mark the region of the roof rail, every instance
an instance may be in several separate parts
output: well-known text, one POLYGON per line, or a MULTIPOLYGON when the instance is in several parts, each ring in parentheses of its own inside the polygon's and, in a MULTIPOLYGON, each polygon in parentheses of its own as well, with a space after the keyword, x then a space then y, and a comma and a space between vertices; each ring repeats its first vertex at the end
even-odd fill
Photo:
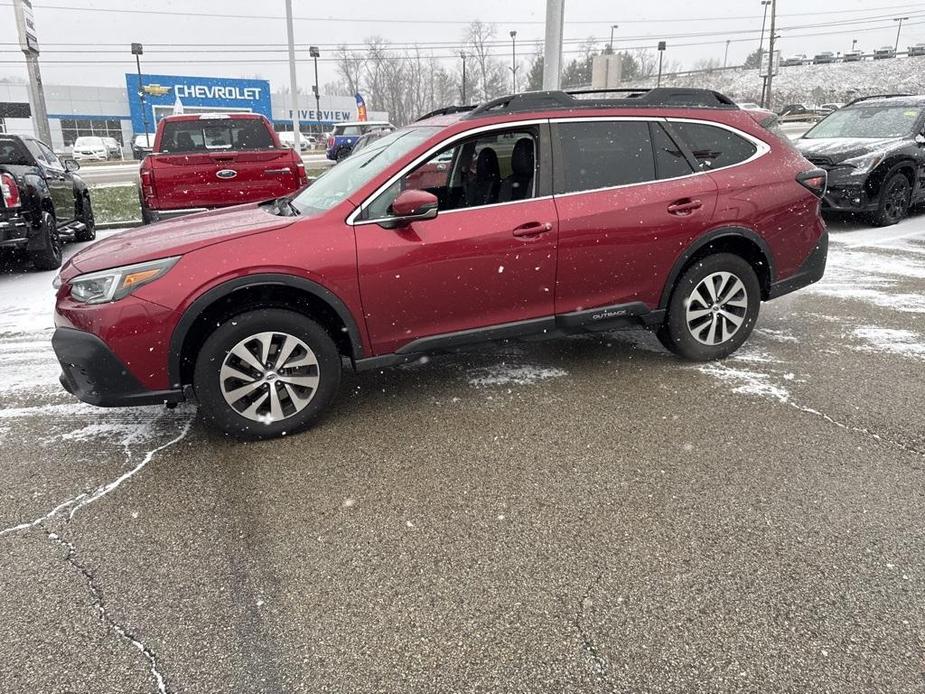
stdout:
POLYGON ((889 98, 909 97, 914 95, 906 93, 891 93, 889 94, 882 94, 870 95, 856 98, 844 105, 849 106, 856 103, 874 99, 889 98))
POLYGON ((414 122, 425 120, 437 116, 470 111, 476 108, 476 105, 459 105, 455 106, 448 106, 436 109, 416 118, 414 122))
POLYGON ((542 91, 521 93, 504 96, 484 103, 469 112, 464 118, 473 119, 481 116, 542 110, 604 108, 623 107, 681 107, 738 109, 737 105, 729 98, 718 92, 705 89, 681 88, 623 88, 619 89, 587 89, 568 91, 542 91), (575 97, 595 94, 619 94, 620 98, 589 99, 575 97))

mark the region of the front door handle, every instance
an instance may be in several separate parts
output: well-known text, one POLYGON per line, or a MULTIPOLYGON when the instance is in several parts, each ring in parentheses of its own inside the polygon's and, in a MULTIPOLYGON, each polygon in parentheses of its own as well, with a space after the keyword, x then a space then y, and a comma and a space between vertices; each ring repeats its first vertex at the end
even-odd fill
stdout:
POLYGON ((696 210, 702 208, 702 201, 697 199, 683 199, 669 205, 667 209, 668 212, 674 215, 684 216, 692 213, 696 210))
POLYGON ((542 234, 550 232, 552 229, 552 225, 549 221, 544 223, 538 222, 530 222, 516 227, 512 232, 513 236, 520 238, 535 238, 542 234))

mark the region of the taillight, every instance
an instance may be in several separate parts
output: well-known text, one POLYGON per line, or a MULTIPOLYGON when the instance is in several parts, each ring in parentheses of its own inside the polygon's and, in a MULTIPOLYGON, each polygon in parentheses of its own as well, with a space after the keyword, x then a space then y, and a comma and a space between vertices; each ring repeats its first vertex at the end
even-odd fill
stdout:
POLYGON ((6 208, 18 208, 21 204, 20 192, 14 178, 10 174, 4 173, 0 173, 0 191, 2 194, 3 201, 6 208))
POLYGON ((300 160, 295 166, 296 171, 295 171, 298 182, 300 186, 306 184, 308 181, 307 175, 304 164, 300 160))
POLYGON ((821 169, 814 169, 809 171, 803 172, 797 175, 795 180, 819 198, 823 197, 826 191, 827 183, 827 172, 821 169))
POLYGON ((155 199, 155 194, 153 170, 150 167, 149 160, 145 157, 140 172, 142 196, 146 205, 151 208, 151 202, 155 199))
POLYGON ((335 139, 333 135, 327 138, 327 148, 329 149, 333 147, 335 143, 335 139))

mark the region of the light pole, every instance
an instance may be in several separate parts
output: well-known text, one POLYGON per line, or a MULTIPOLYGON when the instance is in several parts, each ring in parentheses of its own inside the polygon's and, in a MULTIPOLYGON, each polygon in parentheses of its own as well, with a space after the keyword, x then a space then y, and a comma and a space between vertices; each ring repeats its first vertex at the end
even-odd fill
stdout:
POLYGON ((614 35, 614 31, 619 28, 619 25, 613 24, 610 28, 610 34, 609 51, 612 55, 613 51, 614 35))
POLYGON ((138 93, 141 105, 142 117, 145 133, 146 147, 151 147, 144 89, 142 82, 142 74, 140 64, 140 57, 143 53, 143 45, 140 43, 131 43, 131 51, 136 59, 136 63, 138 79, 138 93))
POLYGON ((315 78, 313 89, 316 102, 316 110, 315 115, 320 127, 321 125, 320 96, 319 91, 318 64, 318 59, 320 56, 320 52, 318 46, 309 46, 309 55, 313 58, 315 78))
POLYGON ((856 45, 858 42, 857 38, 852 41, 852 48, 851 46, 852 53, 855 49, 856 45))
POLYGON ((296 66, 294 40, 294 34, 292 10, 292 0, 285 0, 285 4, 287 27, 288 51, 290 75, 290 85, 293 133, 293 140, 296 151, 299 151, 301 140, 299 121, 298 96, 296 73, 296 66))
POLYGON ((898 50, 900 35, 903 21, 909 20, 909 16, 893 18, 893 22, 898 22, 898 27, 897 31, 895 44, 894 49, 895 54, 898 50))
POLYGON ((461 105, 467 105, 466 92, 466 64, 467 54, 462 50, 459 55, 460 55, 462 62, 462 70, 461 93, 461 105))
POLYGON ((729 47, 731 42, 731 40, 727 40, 724 55, 723 68, 726 68, 727 64, 729 47))
MULTIPOLYGON (((767 19, 768 7, 770 6, 771 0, 761 0, 761 3, 764 7, 762 27, 760 37, 758 51, 759 73, 761 69, 763 54, 763 45, 765 30, 767 19)), ((762 90, 760 102, 763 106, 767 82, 767 77, 762 75, 762 90)))
POLYGON ((662 65, 664 52, 666 49, 666 41, 659 41, 657 47, 659 55, 659 61, 657 83, 657 87, 661 87, 660 86, 662 75, 662 65))
POLYGON ((510 31, 510 36, 512 40, 512 94, 516 94, 517 90, 516 71, 517 71, 516 58, 516 41, 517 31, 515 30, 510 31))

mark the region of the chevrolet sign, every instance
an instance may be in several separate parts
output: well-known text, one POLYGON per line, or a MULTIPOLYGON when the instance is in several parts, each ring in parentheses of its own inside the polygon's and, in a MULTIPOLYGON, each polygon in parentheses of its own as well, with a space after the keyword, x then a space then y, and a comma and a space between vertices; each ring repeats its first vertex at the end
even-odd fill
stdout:
POLYGON ((175 90, 178 98, 191 98, 225 100, 234 100, 255 101, 260 99, 261 88, 255 87, 243 87, 227 85, 213 85, 197 84, 193 85, 177 84, 175 90))

